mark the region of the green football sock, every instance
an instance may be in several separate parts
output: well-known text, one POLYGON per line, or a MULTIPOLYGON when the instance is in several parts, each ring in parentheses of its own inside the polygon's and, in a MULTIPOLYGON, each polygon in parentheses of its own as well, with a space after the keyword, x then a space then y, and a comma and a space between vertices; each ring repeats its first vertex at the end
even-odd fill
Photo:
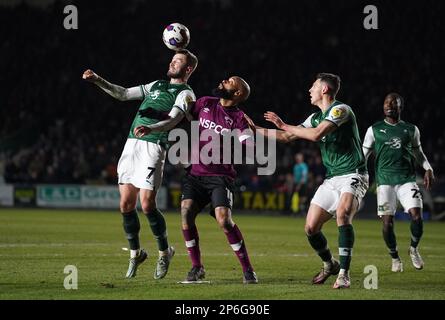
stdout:
POLYGON ((324 262, 328 262, 332 260, 332 255, 327 245, 327 240, 321 231, 317 233, 312 235, 308 235, 307 237, 309 242, 312 247, 317 253, 324 262))
POLYGON ((349 271, 354 241, 354 233, 353 226, 350 224, 346 225, 338 226, 339 232, 339 238, 338 242, 339 244, 339 248, 340 268, 346 270, 344 271, 349 271))
POLYGON ((167 233, 165 220, 161 212, 156 208, 147 214, 146 215, 148 219, 153 235, 154 235, 157 242, 159 251, 164 251, 168 249, 167 233))
POLYGON ((131 250, 138 250, 140 247, 139 238, 140 224, 137 212, 136 210, 133 210, 127 213, 122 213, 123 219, 123 227, 131 250))
POLYGON ((389 251, 390 256, 394 259, 398 259, 399 257, 397 246, 396 236, 395 235, 393 222, 388 224, 384 224, 383 226, 383 230, 382 231, 384 240, 389 251))
POLYGON ((420 241, 423 234, 423 220, 421 219, 417 219, 419 220, 412 220, 411 223, 410 227, 411 233, 411 246, 415 248, 417 247, 420 241))

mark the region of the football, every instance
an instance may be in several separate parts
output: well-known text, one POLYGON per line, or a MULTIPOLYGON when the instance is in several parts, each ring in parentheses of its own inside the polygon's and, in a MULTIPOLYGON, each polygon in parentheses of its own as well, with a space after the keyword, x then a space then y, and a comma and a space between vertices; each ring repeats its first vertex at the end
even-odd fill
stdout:
POLYGON ((164 29, 162 38, 164 43, 169 49, 173 50, 177 50, 184 49, 189 44, 190 38, 190 33, 187 27, 180 23, 171 23, 164 29))

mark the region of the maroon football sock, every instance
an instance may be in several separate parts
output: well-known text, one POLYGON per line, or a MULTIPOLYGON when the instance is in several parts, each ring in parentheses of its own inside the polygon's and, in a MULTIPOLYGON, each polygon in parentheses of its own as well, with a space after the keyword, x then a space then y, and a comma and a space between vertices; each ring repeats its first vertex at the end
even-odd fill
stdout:
POLYGON ((251 265, 246 247, 244 241, 242 234, 237 225, 234 225, 232 229, 225 233, 227 237, 228 241, 238 258, 243 269, 243 273, 249 270, 253 271, 253 267, 251 265))
POLYGON ((201 257, 199 245, 199 235, 196 226, 194 226, 187 230, 182 230, 186 245, 188 253, 192 263, 193 267, 201 267, 202 265, 201 261, 201 257))

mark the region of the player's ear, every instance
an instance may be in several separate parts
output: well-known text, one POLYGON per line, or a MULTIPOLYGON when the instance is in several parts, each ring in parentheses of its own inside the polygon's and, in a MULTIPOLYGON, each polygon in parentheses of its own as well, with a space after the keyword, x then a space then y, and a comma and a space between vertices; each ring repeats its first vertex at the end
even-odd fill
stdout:
POLYGON ((325 83, 322 83, 322 94, 327 94, 329 90, 328 84, 327 86, 325 83))

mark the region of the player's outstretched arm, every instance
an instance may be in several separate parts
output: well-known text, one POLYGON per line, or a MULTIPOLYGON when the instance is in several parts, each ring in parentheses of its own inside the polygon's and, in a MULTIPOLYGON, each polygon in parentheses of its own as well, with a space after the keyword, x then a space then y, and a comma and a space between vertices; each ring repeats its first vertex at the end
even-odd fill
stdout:
POLYGON ((434 182, 435 178, 433 171, 430 169, 429 169, 425 171, 424 178, 424 185, 427 190, 430 190, 434 182))
POLYGON ((280 117, 273 112, 269 111, 264 114, 265 119, 270 122, 274 123, 276 127, 288 133, 293 135, 294 139, 303 139, 315 142, 321 140, 325 136, 329 134, 337 129, 336 125, 330 121, 325 120, 320 123, 317 127, 313 128, 306 128, 300 125, 296 126, 291 125, 284 123, 280 117))
POLYGON ((363 153, 365 157, 365 159, 366 163, 370 155, 373 151, 375 143, 375 140, 372 127, 371 125, 367 130, 362 147, 363 153))
POLYGON ((181 108, 174 106, 168 115, 168 118, 147 126, 139 126, 134 129, 134 135, 139 138, 149 134, 152 132, 162 132, 169 131, 178 125, 182 121, 185 116, 185 112, 181 108))
POLYGON ((422 166, 425 171, 424 178, 424 186, 428 191, 431 187, 435 179, 432 167, 422 149, 420 139, 420 134, 419 130, 416 125, 413 137, 411 142, 413 146, 412 152, 413 152, 414 157, 418 163, 422 166))
POLYGON ((104 79, 98 75, 90 69, 88 69, 83 73, 82 78, 86 81, 94 83, 104 91, 116 99, 122 101, 139 99, 143 99, 143 94, 138 86, 130 88, 125 88, 121 86, 113 84, 104 79))
POLYGON ((257 132, 262 135, 269 138, 275 139, 280 142, 285 143, 287 143, 296 139, 296 137, 290 133, 286 132, 282 130, 267 129, 256 125, 255 124, 251 118, 245 114, 244 115, 244 116, 248 123, 249 127, 253 132, 257 132))
POLYGON ((413 148, 413 154, 417 162, 418 163, 423 167, 425 171, 424 178, 424 185, 427 190, 431 190, 430 189, 435 179, 434 175, 433 170, 422 149, 421 145, 420 144, 417 148, 413 148))

